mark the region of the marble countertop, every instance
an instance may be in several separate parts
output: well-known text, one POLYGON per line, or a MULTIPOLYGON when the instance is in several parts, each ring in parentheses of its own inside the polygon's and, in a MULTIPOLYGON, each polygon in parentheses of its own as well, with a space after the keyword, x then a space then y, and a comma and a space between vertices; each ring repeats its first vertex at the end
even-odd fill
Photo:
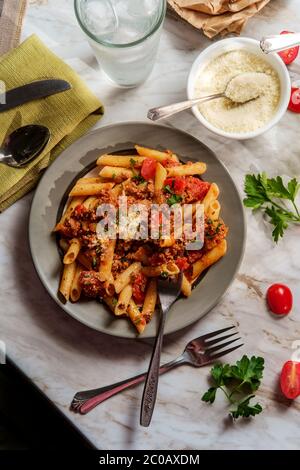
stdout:
MULTIPOLYGON (((245 344, 243 348, 229 357, 232 362, 243 353, 265 356, 266 370, 263 384, 258 394, 265 411, 253 420, 233 423, 226 417, 225 403, 220 398, 212 407, 201 402, 201 396, 207 387, 208 369, 180 368, 160 378, 157 404, 151 426, 148 430, 138 426, 142 386, 131 389, 105 402, 86 416, 79 416, 69 412, 69 405, 75 391, 106 385, 139 373, 147 368, 151 352, 151 341, 131 341, 110 337, 88 329, 65 314, 47 294, 36 275, 29 252, 27 236, 28 215, 32 195, 28 195, 2 214, 0 237, 1 320, 0 339, 6 343, 8 355, 66 416, 100 449, 299 449, 300 399, 289 404, 278 391, 278 374, 283 363, 292 356, 294 342, 300 339, 300 272, 299 227, 291 227, 277 247, 272 241, 269 226, 261 217, 247 212, 248 232, 245 256, 238 275, 227 293, 216 307, 203 319, 193 326, 165 338, 162 360, 167 361, 179 355, 188 340, 208 331, 232 324, 237 326, 245 344), (267 287, 274 282, 283 281, 292 288, 295 301, 293 314, 277 321, 267 311, 264 298, 267 287)), ((22 37, 37 33, 52 50, 74 67, 106 105, 106 113, 99 126, 119 121, 144 120, 148 108, 184 99, 186 82, 190 67, 197 54, 211 42, 189 26, 168 18, 165 23, 157 62, 149 80, 138 89, 124 90, 115 88, 106 81, 99 70, 91 50, 79 30, 73 14, 73 0, 30 0, 22 37)), ((191 133, 213 149, 229 170, 242 193, 245 172, 264 170, 272 174, 300 175, 299 116, 288 112, 279 125, 255 140, 237 142, 217 137, 201 127, 190 112, 185 112, 171 119, 170 124, 191 133)), ((283 29, 296 30, 300 21, 299 0, 272 0, 265 9, 248 23, 243 35, 259 38, 264 34, 279 32, 283 29)), ((300 60, 290 69, 295 76, 300 72, 300 60)))

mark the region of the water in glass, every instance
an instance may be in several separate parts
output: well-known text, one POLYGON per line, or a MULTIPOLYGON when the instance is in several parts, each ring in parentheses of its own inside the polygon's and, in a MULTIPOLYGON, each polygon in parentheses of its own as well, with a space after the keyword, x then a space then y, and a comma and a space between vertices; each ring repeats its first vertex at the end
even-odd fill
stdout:
POLYGON ((90 43, 101 66, 110 79, 121 86, 131 87, 138 85, 147 79, 153 67, 159 42, 160 34, 166 8, 166 0, 76 0, 76 12, 80 23, 87 35, 90 43))

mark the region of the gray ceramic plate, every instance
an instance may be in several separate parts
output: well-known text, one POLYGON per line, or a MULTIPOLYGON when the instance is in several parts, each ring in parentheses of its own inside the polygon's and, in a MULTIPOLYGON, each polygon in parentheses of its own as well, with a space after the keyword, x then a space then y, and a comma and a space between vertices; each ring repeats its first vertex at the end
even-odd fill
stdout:
MULTIPOLYGON (((122 151, 133 148, 135 143, 159 149, 171 148, 182 160, 197 160, 207 162, 208 168, 205 178, 209 181, 215 181, 221 189, 222 216, 229 227, 227 255, 215 265, 209 269, 188 299, 179 299, 174 305, 168 315, 165 332, 170 333, 186 327, 202 317, 216 304, 227 289, 234 278, 243 256, 245 237, 245 221, 242 203, 235 185, 228 172, 210 149, 190 135, 174 128, 145 123, 131 122, 101 128, 85 136, 70 147, 53 163, 45 173, 36 191, 32 204, 29 225, 29 237, 32 256, 38 275, 49 293, 66 312, 84 324, 96 330, 120 337, 136 338, 136 331, 127 319, 114 318, 105 306, 94 300, 81 300, 75 304, 70 303, 62 304, 58 298, 57 293, 61 269, 61 261, 55 238, 51 232, 56 223, 60 206, 68 188, 72 186, 79 173, 86 173, 100 154, 122 151)), ((156 333, 159 315, 155 315, 142 337, 153 337, 156 333)))

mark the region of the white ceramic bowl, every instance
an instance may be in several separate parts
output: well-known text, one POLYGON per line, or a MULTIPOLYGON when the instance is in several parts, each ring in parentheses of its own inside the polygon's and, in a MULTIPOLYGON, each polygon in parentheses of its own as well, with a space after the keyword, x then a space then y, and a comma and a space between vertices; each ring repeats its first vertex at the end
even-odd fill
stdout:
POLYGON ((196 105, 192 109, 194 114, 199 121, 207 128, 218 135, 228 138, 242 140, 256 137, 264 133, 279 122, 285 113, 289 104, 291 89, 291 82, 289 74, 285 65, 281 58, 276 54, 264 54, 260 48, 259 41, 249 38, 240 38, 230 38, 218 41, 207 48, 197 57, 193 64, 188 78, 187 91, 188 99, 196 98, 195 93, 195 84, 200 72, 216 57, 231 50, 242 49, 260 56, 266 60, 278 73, 281 85, 281 96, 277 111, 272 119, 264 126, 254 131, 243 133, 233 133, 227 132, 216 127, 206 120, 196 105))

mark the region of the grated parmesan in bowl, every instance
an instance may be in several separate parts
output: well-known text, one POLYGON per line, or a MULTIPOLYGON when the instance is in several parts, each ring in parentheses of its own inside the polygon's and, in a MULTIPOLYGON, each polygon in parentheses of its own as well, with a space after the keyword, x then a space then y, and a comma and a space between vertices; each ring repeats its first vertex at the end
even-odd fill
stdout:
MULTIPOLYGON (((199 109, 203 116, 213 125, 227 132, 231 132, 240 133, 253 131, 262 127, 275 115, 280 99, 280 81, 277 73, 266 61, 252 53, 244 50, 238 50, 225 53, 217 57, 209 63, 199 76, 195 88, 195 93, 198 97, 224 92, 228 84, 235 76, 249 72, 254 74, 258 72, 267 77, 264 92, 257 99, 241 104, 237 104, 227 98, 220 98, 200 105, 199 109)), ((230 93, 234 97, 241 94, 241 90, 237 89, 235 95, 233 89, 230 93)), ((243 88, 243 82, 239 85, 243 88)), ((247 88, 243 91, 247 94, 247 88)), ((255 80, 252 85, 255 86, 255 80)))
POLYGON ((218 98, 201 104, 193 108, 194 114, 207 128, 220 135, 237 139, 244 139, 258 136, 270 128, 279 121, 286 111, 290 95, 290 79, 286 68, 282 61, 277 55, 267 56, 260 50, 258 41, 248 38, 229 38, 215 43, 200 54, 194 63, 190 73, 188 85, 188 95, 189 99, 226 92, 226 97, 218 98))

